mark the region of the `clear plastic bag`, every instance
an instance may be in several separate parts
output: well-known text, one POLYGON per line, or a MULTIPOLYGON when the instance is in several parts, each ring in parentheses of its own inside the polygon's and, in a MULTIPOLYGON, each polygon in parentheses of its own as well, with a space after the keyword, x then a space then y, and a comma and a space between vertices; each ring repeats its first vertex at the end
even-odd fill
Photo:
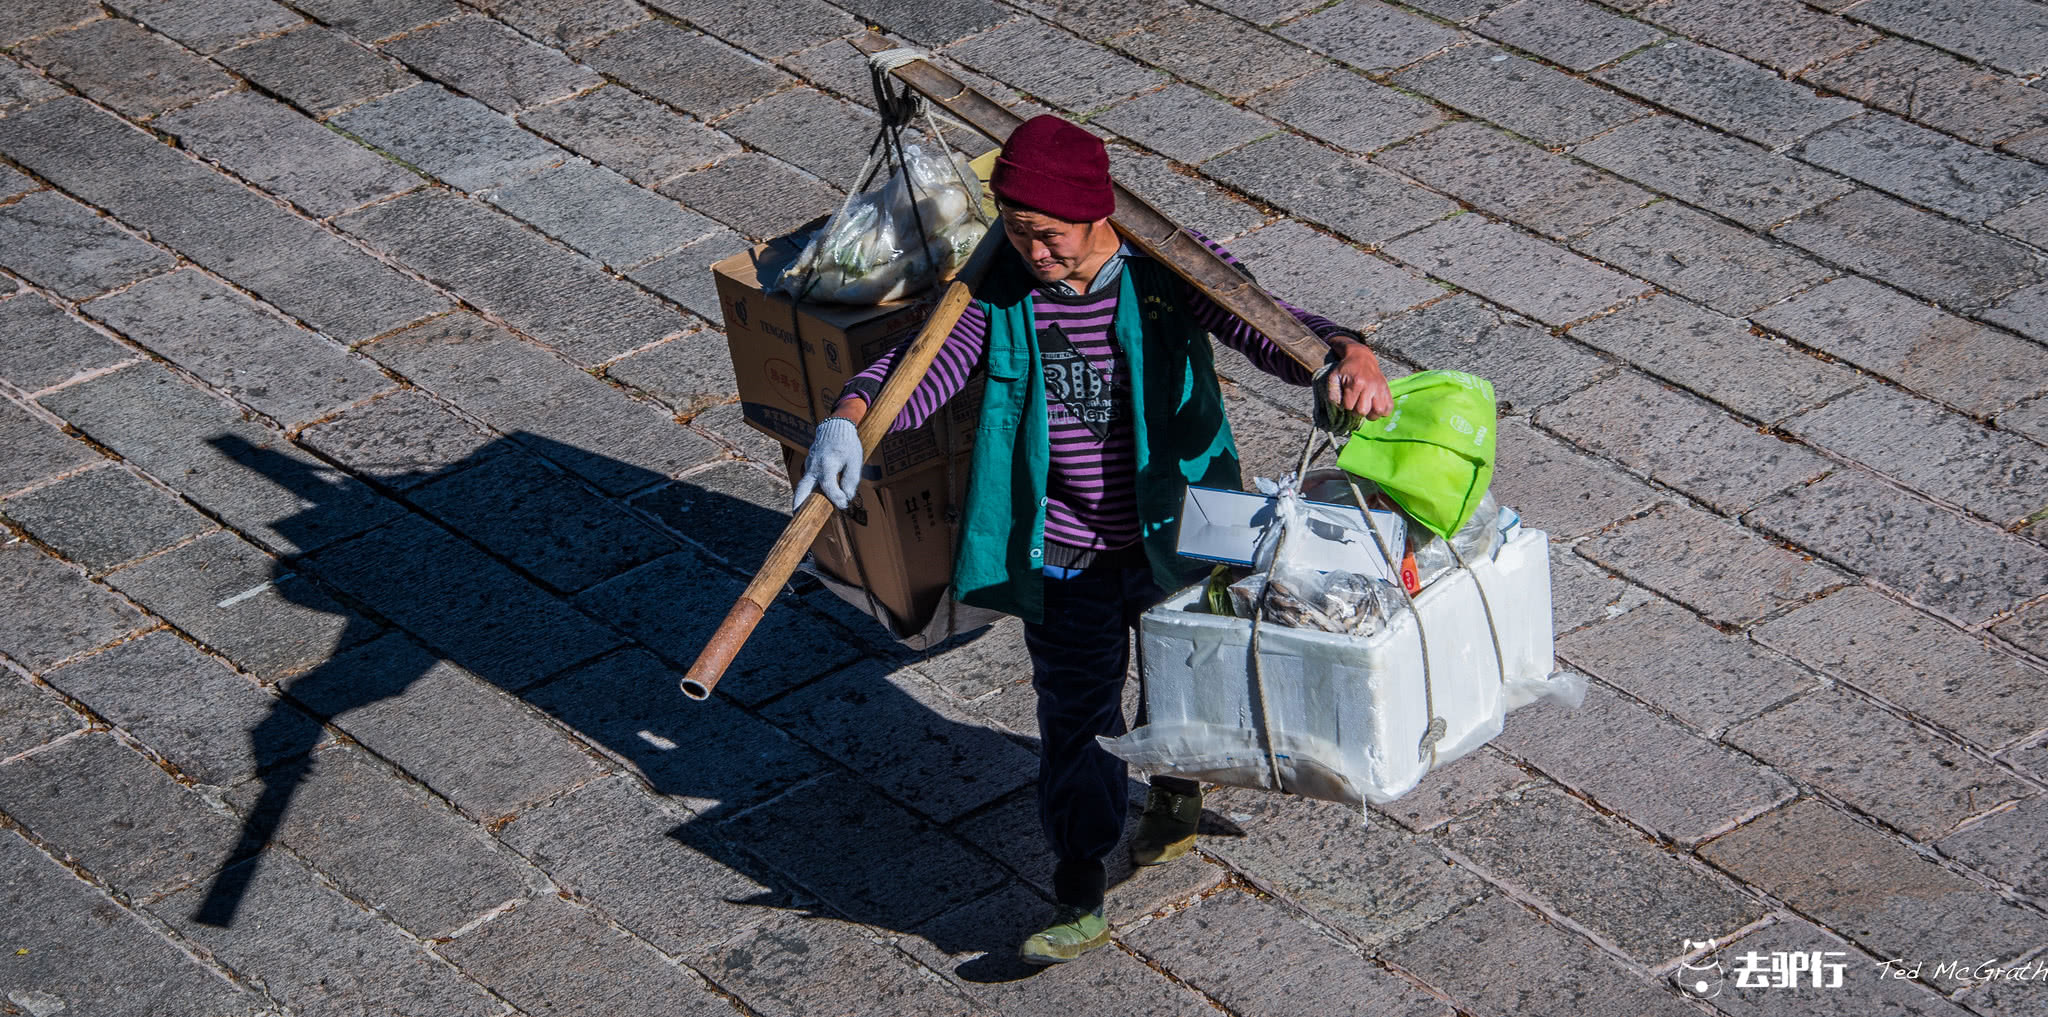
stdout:
POLYGON ((770 289, 812 301, 858 304, 880 303, 915 294, 964 262, 986 231, 977 214, 981 200, 979 183, 962 158, 930 154, 915 144, 905 146, 905 160, 879 188, 856 195, 815 234, 770 289))
POLYGON ((1449 542, 1419 526, 1409 528, 1411 541, 1420 535, 1430 538, 1419 546, 1412 547, 1421 584, 1425 587, 1445 572, 1458 566, 1460 559, 1467 564, 1495 556, 1505 540, 1500 524, 1500 511, 1490 492, 1483 496, 1471 516, 1449 542))
POLYGON ((1347 571, 1318 569, 1317 564, 1292 549, 1309 546, 1305 535, 1312 524, 1303 503, 1303 492, 1291 474, 1276 482, 1259 477, 1254 481, 1260 492, 1275 497, 1274 518, 1261 536, 1255 555, 1256 575, 1229 588, 1232 602, 1240 617, 1252 617, 1255 611, 1264 621, 1296 628, 1305 628, 1366 637, 1378 631, 1397 611, 1405 609, 1405 599, 1391 582, 1347 571))

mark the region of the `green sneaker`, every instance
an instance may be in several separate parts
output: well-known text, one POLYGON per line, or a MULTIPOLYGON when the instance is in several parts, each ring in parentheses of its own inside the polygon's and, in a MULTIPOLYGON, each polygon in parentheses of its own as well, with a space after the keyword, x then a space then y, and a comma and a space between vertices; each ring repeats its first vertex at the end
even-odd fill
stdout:
POLYGON ((1130 854, 1132 863, 1138 866, 1158 865, 1181 857, 1193 851, 1202 808, 1202 798, 1199 788, 1192 794, 1180 794, 1153 784, 1149 789, 1147 803, 1131 842, 1130 854))
POLYGON ((1087 911, 1077 907, 1060 905, 1051 925, 1026 939, 1019 949, 1019 957, 1025 963, 1035 965, 1052 965, 1074 960, 1089 951, 1107 944, 1110 938, 1110 930, 1101 910, 1087 911))

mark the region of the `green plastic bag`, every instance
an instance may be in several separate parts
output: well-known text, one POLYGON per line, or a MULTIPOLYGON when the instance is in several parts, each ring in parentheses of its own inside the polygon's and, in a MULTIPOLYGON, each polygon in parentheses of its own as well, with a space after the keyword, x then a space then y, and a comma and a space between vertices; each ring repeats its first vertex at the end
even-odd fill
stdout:
POLYGON ((1489 487, 1495 456, 1496 409, 1493 385, 1481 377, 1457 371, 1424 371, 1390 381, 1394 411, 1383 419, 1362 423, 1341 451, 1337 463, 1346 471, 1374 482, 1414 519, 1448 540, 1467 520, 1489 487))

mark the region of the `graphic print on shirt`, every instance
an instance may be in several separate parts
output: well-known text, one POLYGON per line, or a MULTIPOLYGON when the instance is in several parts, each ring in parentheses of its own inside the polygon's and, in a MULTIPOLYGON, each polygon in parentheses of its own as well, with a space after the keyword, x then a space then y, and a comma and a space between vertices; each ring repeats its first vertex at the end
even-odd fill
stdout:
POLYGON ((1087 356, 1075 347, 1070 338, 1058 323, 1052 323, 1040 331, 1040 346, 1047 400, 1060 404, 1099 440, 1106 437, 1119 401, 1114 396, 1113 387, 1087 356))

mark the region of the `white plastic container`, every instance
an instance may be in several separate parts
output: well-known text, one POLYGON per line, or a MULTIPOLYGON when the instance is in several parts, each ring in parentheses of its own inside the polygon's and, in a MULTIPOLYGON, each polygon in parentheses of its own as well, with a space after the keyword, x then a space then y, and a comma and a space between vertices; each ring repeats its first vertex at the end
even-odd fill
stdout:
POLYGON ((1554 665, 1547 540, 1543 532, 1524 528, 1492 558, 1445 575, 1415 598, 1416 613, 1401 612, 1384 630, 1364 638, 1263 623, 1258 631, 1264 684, 1271 701, 1262 711, 1248 654, 1251 621, 1199 612, 1201 586, 1181 591, 1141 617, 1140 634, 1148 724, 1104 746, 1143 769, 1239 786, 1272 788, 1271 770, 1258 733, 1270 713, 1283 791, 1336 801, 1386 803, 1412 789, 1426 772, 1462 756, 1500 733, 1506 711, 1534 700, 1550 687, 1554 665), (1479 590, 1484 587, 1505 667, 1498 666, 1479 590), (1432 724, 1431 708, 1443 724, 1432 751, 1424 739, 1432 724), (1425 635, 1429 665, 1426 681, 1423 667, 1425 635))

